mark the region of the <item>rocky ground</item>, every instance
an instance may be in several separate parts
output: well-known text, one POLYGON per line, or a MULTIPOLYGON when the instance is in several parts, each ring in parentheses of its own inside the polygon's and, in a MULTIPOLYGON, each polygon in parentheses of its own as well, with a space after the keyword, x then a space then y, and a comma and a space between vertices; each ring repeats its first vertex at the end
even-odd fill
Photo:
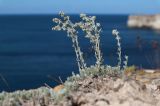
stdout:
POLYGON ((153 79, 148 83, 144 83, 142 79, 141 80, 141 81, 133 79, 126 79, 125 81, 121 79, 117 78, 109 77, 107 76, 103 78, 102 77, 92 78, 86 78, 85 80, 81 81, 78 82, 80 86, 77 91, 71 92, 69 96, 63 101, 61 101, 60 105, 71 106, 160 106, 160 91, 159 87, 160 83, 160 79, 157 78, 153 79))
MULTIPOLYGON (((74 91, 70 91, 67 95, 62 97, 58 102, 52 98, 51 91, 49 91, 53 89, 49 89, 45 87, 40 88, 35 90, 25 91, 19 91, 12 93, 4 93, 4 92, 0 94, 0 106, 160 106, 160 74, 158 71, 157 73, 147 74, 133 75, 122 80, 121 78, 115 77, 108 77, 110 76, 100 77, 97 76, 93 77, 88 77, 83 80, 81 80, 77 81, 78 87, 78 89, 74 91)), ((63 89, 63 88, 62 84, 59 88, 59 90, 63 89)), ((56 92, 58 91, 56 87, 56 92)))

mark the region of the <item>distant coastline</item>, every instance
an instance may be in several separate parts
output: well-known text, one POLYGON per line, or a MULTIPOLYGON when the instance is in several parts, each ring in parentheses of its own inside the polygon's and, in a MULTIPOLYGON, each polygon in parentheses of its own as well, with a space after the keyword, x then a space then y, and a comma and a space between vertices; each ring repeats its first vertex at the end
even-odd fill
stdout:
POLYGON ((127 23, 128 27, 133 28, 148 28, 156 30, 160 30, 160 14, 155 14, 157 15, 130 15, 128 18, 128 22, 127 23))

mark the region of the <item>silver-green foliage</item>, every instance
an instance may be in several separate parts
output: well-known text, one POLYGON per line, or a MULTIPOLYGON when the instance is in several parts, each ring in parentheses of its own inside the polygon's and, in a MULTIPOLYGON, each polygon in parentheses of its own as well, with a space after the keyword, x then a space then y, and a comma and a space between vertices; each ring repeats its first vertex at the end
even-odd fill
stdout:
POLYGON ((116 38, 117 42, 117 46, 118 46, 117 50, 118 58, 118 64, 116 67, 112 67, 108 65, 103 65, 103 59, 100 47, 100 39, 101 27, 100 23, 97 23, 96 21, 96 17, 94 16, 88 16, 85 14, 80 14, 81 21, 74 23, 70 20, 69 16, 67 16, 62 12, 59 13, 59 14, 61 18, 54 18, 53 20, 57 25, 52 28, 54 30, 58 30, 58 31, 62 30, 67 32, 68 38, 69 36, 72 40, 76 55, 79 69, 79 74, 72 73, 72 76, 68 78, 66 82, 64 84, 67 90, 68 89, 74 89, 78 86, 76 82, 77 81, 89 76, 92 77, 96 75, 101 76, 110 75, 114 76, 115 75, 120 75, 122 74, 122 70, 125 70, 126 66, 127 68, 128 56, 125 56, 125 60, 124 62, 123 69, 121 67, 122 61, 121 45, 120 40, 119 32, 117 30, 113 30, 112 33, 116 38), (87 67, 85 61, 83 57, 83 53, 80 48, 79 46, 78 37, 78 30, 81 29, 85 34, 85 38, 89 39, 90 43, 91 43, 93 48, 94 48, 96 61, 95 65, 91 65, 90 67, 87 67))
POLYGON ((102 54, 100 48, 100 31, 101 33, 100 23, 96 23, 95 21, 96 17, 94 16, 86 16, 85 14, 81 14, 80 16, 81 20, 80 22, 74 23, 69 19, 69 16, 67 16, 62 12, 59 13, 61 18, 60 19, 56 18, 53 19, 53 21, 58 25, 52 28, 54 30, 58 30, 58 31, 62 30, 67 32, 68 38, 69 36, 72 40, 76 55, 79 69, 79 71, 84 70, 87 68, 86 65, 85 61, 84 63, 83 53, 80 49, 78 39, 78 31, 76 30, 80 29, 78 28, 83 29, 81 30, 86 33, 85 38, 88 38, 93 46, 93 47, 95 51, 96 62, 95 66, 96 65, 99 69, 101 65, 103 60, 102 58, 102 54))
MULTIPOLYGON (((118 65, 117 66, 121 69, 122 60, 122 56, 121 43, 120 41, 121 39, 119 35, 119 32, 115 29, 113 30, 112 31, 113 36, 114 34, 116 41, 117 39, 117 47, 118 61, 118 65)), ((124 66, 123 64, 123 70, 125 70, 127 66, 128 60, 128 56, 125 56, 125 60, 123 62, 124 66)))
POLYGON ((0 93, 0 106, 22 106, 22 103, 26 101, 31 101, 36 100, 34 101, 40 102, 37 100, 39 100, 43 97, 50 97, 50 93, 48 88, 44 87, 39 88, 34 90, 25 91, 27 90, 12 92, 13 93, 4 92, 0 93))
POLYGON ((92 45, 93 43, 93 47, 95 51, 96 63, 97 64, 95 64, 97 68, 101 68, 100 67, 103 61, 102 55, 100 47, 100 38, 101 28, 100 23, 95 22, 96 18, 95 16, 86 16, 86 14, 80 14, 80 19, 81 17, 82 21, 78 23, 81 29, 86 33, 85 37, 89 39, 91 43, 92 45))
POLYGON ((62 30, 67 32, 67 36, 71 38, 72 39, 73 47, 74 47, 77 59, 79 70, 85 69, 86 65, 85 61, 84 63, 83 53, 80 48, 78 40, 78 33, 76 29, 77 27, 77 25, 72 22, 69 18, 69 16, 67 16, 62 12, 59 13, 59 14, 61 18, 62 19, 54 18, 53 21, 58 25, 52 28, 54 30, 58 30, 58 31, 62 30))
POLYGON ((118 50, 117 48, 118 59, 118 67, 121 67, 121 60, 122 62, 121 57, 122 53, 121 52, 121 46, 120 39, 121 39, 119 35, 119 33, 116 29, 112 31, 112 34, 117 37, 115 38, 117 41, 118 50))

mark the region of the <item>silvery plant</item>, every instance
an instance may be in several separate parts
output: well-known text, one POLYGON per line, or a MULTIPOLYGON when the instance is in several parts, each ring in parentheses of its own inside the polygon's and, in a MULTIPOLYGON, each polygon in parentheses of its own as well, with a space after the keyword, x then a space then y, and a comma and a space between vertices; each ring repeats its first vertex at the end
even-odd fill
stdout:
POLYGON ((95 22, 96 18, 95 16, 86 16, 86 14, 80 14, 80 19, 81 17, 82 21, 78 23, 78 27, 79 25, 81 29, 86 33, 85 37, 88 38, 93 46, 94 50, 95 50, 96 64, 95 64, 98 69, 99 69, 103 61, 102 56, 102 54, 100 48, 100 36, 101 30, 100 23, 97 23, 95 22))
MULTIPOLYGON (((117 65, 120 70, 121 67, 122 61, 121 57, 122 59, 122 54, 121 50, 122 52, 121 48, 121 44, 120 39, 121 39, 119 35, 119 31, 118 33, 117 29, 113 29, 115 30, 112 30, 112 35, 114 35, 116 40, 117 40, 117 47, 118 61, 118 65, 117 65)), ((125 56, 125 60, 123 62, 124 65, 123 66, 124 71, 127 67, 128 60, 128 56, 125 56)))
POLYGON ((69 17, 70 16, 66 16, 63 12, 60 12, 59 14, 61 18, 62 19, 54 18, 53 21, 58 25, 54 27, 51 29, 59 31, 62 30, 67 32, 67 36, 71 38, 73 45, 75 51, 78 64, 79 70, 84 70, 86 68, 86 64, 83 57, 83 53, 80 48, 78 40, 78 33, 76 29, 78 25, 79 24, 76 24, 72 23, 72 22, 69 17))
POLYGON ((125 61, 122 63, 124 63, 123 68, 121 68, 122 61, 121 56, 122 58, 121 50, 121 46, 119 33, 117 30, 113 30, 112 33, 117 41, 117 46, 118 62, 117 66, 113 67, 109 65, 103 65, 103 60, 102 53, 100 47, 100 34, 102 31, 100 23, 97 23, 96 21, 96 17, 94 16, 88 16, 85 14, 80 14, 80 19, 82 19, 78 22, 73 22, 71 21, 69 16, 65 15, 64 12, 59 12, 60 18, 54 18, 53 21, 57 25, 53 27, 52 30, 62 31, 66 31, 67 33, 67 35, 71 40, 73 44, 74 50, 76 54, 76 58, 78 65, 79 70, 79 74, 74 74, 76 73, 72 72, 72 76, 67 78, 67 80, 63 83, 66 93, 72 89, 74 89, 78 88, 78 81, 82 80, 87 77, 102 76, 102 77, 108 75, 113 76, 117 76, 115 75, 121 76, 123 73, 123 69, 124 71, 127 66, 128 58, 129 57, 125 56, 125 61), (91 45, 94 50, 94 52, 96 60, 95 64, 88 67, 84 59, 83 54, 79 45, 78 35, 78 31, 79 29, 83 31, 84 33, 84 37, 88 39, 89 39, 91 45))
POLYGON ((100 34, 102 30, 101 27, 100 23, 97 23, 96 21, 96 17, 94 16, 88 16, 85 14, 80 14, 80 17, 81 21, 74 23, 69 19, 71 18, 63 13, 65 12, 59 12, 60 18, 55 18, 54 17, 53 22, 58 24, 51 29, 54 30, 61 31, 62 30, 67 32, 67 36, 70 38, 71 38, 76 55, 78 66, 80 73, 80 75, 77 75, 73 73, 73 76, 68 79, 74 81, 83 77, 90 76, 107 74, 107 72, 112 73, 116 72, 121 73, 121 70, 124 70, 127 66, 128 58, 126 55, 125 57, 124 66, 123 64, 123 69, 121 69, 121 65, 122 61, 121 56, 121 46, 119 33, 117 30, 113 30, 112 33, 115 37, 117 41, 117 46, 118 46, 117 50, 118 58, 118 64, 116 67, 112 67, 108 65, 103 65, 103 60, 102 53, 100 47, 100 34), (88 39, 90 39, 89 40, 91 44, 94 49, 95 56, 96 60, 95 65, 92 65, 89 67, 88 68, 83 57, 83 53, 79 45, 78 38, 78 30, 80 29, 85 33, 84 37, 88 39))
POLYGON ((61 30, 66 31, 69 38, 70 37, 72 40, 73 46, 75 50, 76 55, 79 69, 80 71, 83 70, 83 71, 87 68, 83 57, 83 53, 80 48, 79 46, 78 37, 78 31, 77 31, 79 28, 82 29, 83 32, 85 32, 85 38, 88 38, 90 41, 95 51, 96 62, 95 66, 99 69, 103 61, 102 54, 100 48, 100 34, 101 32, 100 23, 96 23, 95 21, 96 17, 94 16, 86 16, 86 14, 80 14, 80 18, 82 19, 80 22, 74 23, 70 20, 69 16, 67 16, 62 12, 59 13, 61 19, 55 18, 52 20, 58 25, 51 28, 54 30, 60 31, 61 30))

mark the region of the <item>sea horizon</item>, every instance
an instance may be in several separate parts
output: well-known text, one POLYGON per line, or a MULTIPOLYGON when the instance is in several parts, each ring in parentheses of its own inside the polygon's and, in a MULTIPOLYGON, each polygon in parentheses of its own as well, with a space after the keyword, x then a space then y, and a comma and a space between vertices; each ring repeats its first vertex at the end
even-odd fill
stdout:
MULTIPOLYGON (((12 89, 8 90, 4 82, 0 81, 0 90, 12 91, 26 89, 37 88, 44 85, 46 83, 52 86, 57 85, 57 83, 47 76, 52 76, 58 78, 59 75, 63 81, 72 74, 72 72, 78 73, 78 68, 75 55, 74 50, 72 46, 71 40, 67 37, 65 32, 60 32, 51 30, 54 25, 51 19, 58 17, 56 13, 56 15, 50 14, 52 15, 34 15, 28 16, 24 15, 6 16, 0 16, 0 72, 5 78, 9 84, 12 89)), ((155 31, 147 29, 131 29, 127 27, 127 23, 128 15, 97 15, 97 21, 101 24, 102 28, 101 39, 101 47, 104 59, 105 59, 104 63, 109 65, 116 66, 117 62, 117 47, 115 38, 112 34, 112 30, 116 29, 120 32, 122 47, 122 57, 128 55, 129 57, 128 66, 135 65, 142 68, 152 68, 156 67, 149 63, 147 59, 148 55, 153 56, 154 51, 151 45, 151 41, 155 40, 160 41, 159 33, 155 31), (143 48, 138 48, 137 41, 140 38, 144 43, 140 42, 143 48)), ((79 36, 81 47, 84 53, 84 56, 88 64, 86 65, 94 64, 94 60, 95 60, 93 51, 87 41, 83 40, 83 36, 79 36)), ((70 15, 71 19, 74 21, 79 20, 79 15, 70 15)))

